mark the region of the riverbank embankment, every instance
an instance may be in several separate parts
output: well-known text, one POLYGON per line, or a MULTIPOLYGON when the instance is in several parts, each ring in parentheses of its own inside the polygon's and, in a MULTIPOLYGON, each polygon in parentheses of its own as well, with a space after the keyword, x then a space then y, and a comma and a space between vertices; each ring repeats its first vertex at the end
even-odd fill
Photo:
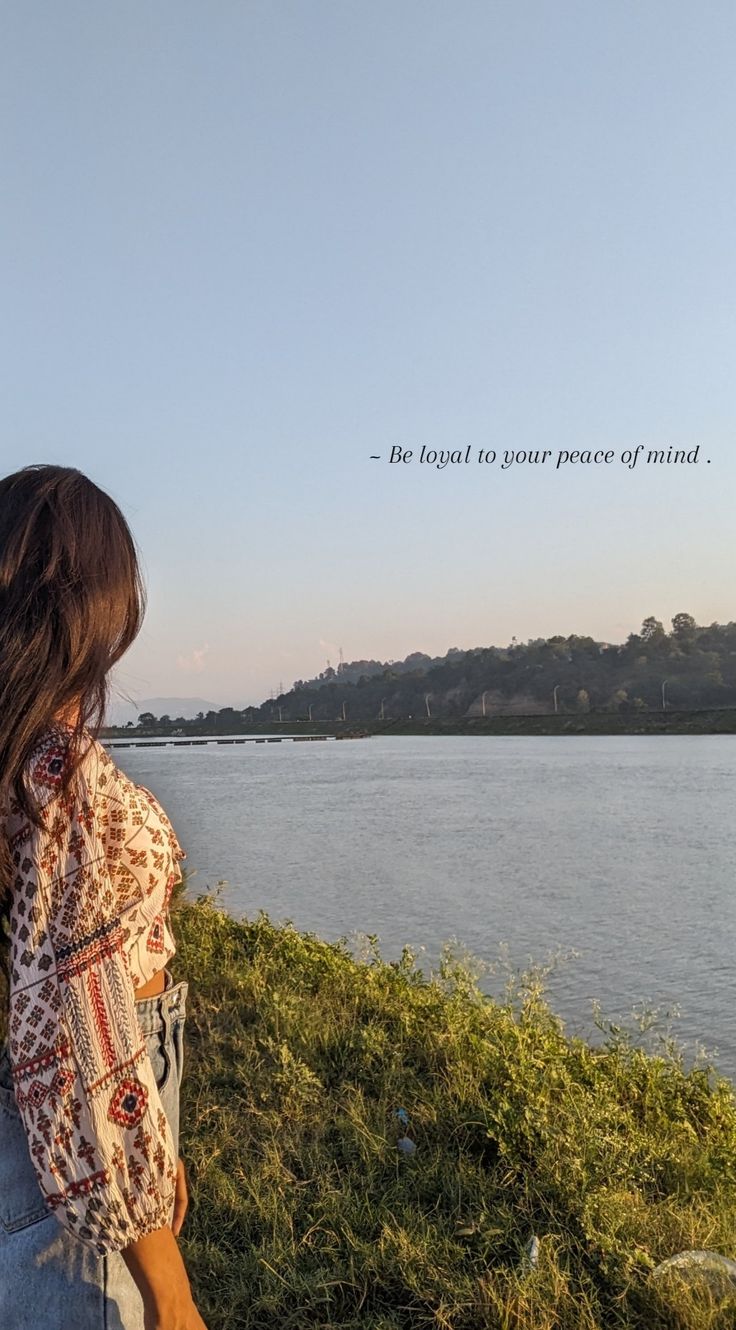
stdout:
MULTIPOLYGON (((332 721, 272 720, 265 724, 235 724, 221 732, 230 735, 327 735, 339 738, 352 738, 389 735, 568 736, 593 735, 674 735, 736 734, 736 707, 699 711, 554 713, 527 715, 513 714, 456 718, 410 717, 369 721, 336 720, 332 721)), ((101 733, 105 738, 134 739, 217 736, 219 732, 211 726, 187 721, 184 726, 106 727, 101 733)))

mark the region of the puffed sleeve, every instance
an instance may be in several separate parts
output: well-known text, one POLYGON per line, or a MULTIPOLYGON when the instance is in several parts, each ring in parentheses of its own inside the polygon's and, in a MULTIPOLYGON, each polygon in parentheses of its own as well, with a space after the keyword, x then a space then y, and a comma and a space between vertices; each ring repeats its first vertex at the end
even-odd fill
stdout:
POLYGON ((153 794, 117 767, 103 747, 98 747, 99 762, 97 792, 97 823, 121 918, 133 984, 136 989, 165 964, 177 948, 170 930, 169 910, 173 891, 182 878, 179 861, 186 857, 167 815, 153 794))
POLYGON ((137 1017, 134 992, 117 900, 98 826, 95 796, 99 751, 90 744, 69 793, 56 792, 67 753, 64 743, 48 743, 33 756, 32 783, 37 793, 46 790, 42 829, 20 824, 11 842, 17 872, 11 902, 11 972, 9 1050, 17 1103, 27 1135, 30 1154, 46 1204, 64 1226, 102 1255, 117 1250, 170 1222, 176 1184, 176 1158, 173 1140, 137 1017))

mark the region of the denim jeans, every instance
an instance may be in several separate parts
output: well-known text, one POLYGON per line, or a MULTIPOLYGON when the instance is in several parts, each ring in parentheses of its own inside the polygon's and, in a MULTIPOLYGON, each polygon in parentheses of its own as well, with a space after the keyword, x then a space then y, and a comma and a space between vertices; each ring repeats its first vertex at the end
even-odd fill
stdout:
MULTIPOLYGON (((0 1053, 0 1330, 144 1330, 143 1303, 137 1288, 119 1251, 102 1257, 66 1229, 46 1207, 29 1154, 26 1135, 15 1100, 6 1046, 0 1053)), ((164 1108, 177 1150, 179 1131, 179 1094, 183 1068, 183 1047, 187 981, 174 984, 170 971, 165 969, 166 987, 162 994, 136 1002, 136 1008, 164 1108)))

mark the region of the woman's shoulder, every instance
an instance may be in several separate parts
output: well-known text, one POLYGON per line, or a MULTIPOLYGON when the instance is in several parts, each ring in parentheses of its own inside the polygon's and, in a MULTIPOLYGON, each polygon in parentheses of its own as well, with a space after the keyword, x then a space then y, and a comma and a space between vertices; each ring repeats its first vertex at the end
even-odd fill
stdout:
POLYGON ((80 737, 75 735, 72 728, 62 723, 50 724, 31 749, 25 764, 25 779, 41 808, 49 804, 64 789, 71 804, 81 801, 93 805, 97 810, 109 806, 117 809, 116 817, 121 818, 123 809, 134 818, 145 808, 145 800, 137 793, 138 787, 116 764, 102 742, 85 728, 80 737), (75 769, 70 782, 66 778, 70 763, 75 769))
MULTIPOLYGON (((157 846, 167 843, 174 860, 186 857, 167 814, 156 796, 145 786, 136 782, 116 764, 111 754, 101 741, 85 728, 79 747, 75 768, 75 777, 68 796, 73 804, 82 801, 93 811, 103 837, 116 858, 119 848, 133 836, 142 845, 141 832, 157 846)), ((62 789, 67 765, 73 758, 73 730, 62 723, 50 725, 34 746, 26 763, 27 779, 41 808, 50 804, 62 789)))
POLYGON ((66 768, 73 760, 81 779, 95 791, 110 792, 117 786, 124 790, 134 785, 115 764, 110 754, 101 741, 85 728, 75 747, 75 737, 73 729, 63 723, 54 722, 48 726, 32 748, 26 761, 27 779, 40 790, 52 791, 61 789, 66 768))
POLYGON ((62 723, 49 725, 33 745, 26 759, 24 773, 26 785, 31 788, 40 807, 50 802, 64 787, 67 770, 70 762, 74 762, 77 784, 87 788, 96 786, 99 771, 101 746, 86 729, 75 747, 74 731, 62 723))

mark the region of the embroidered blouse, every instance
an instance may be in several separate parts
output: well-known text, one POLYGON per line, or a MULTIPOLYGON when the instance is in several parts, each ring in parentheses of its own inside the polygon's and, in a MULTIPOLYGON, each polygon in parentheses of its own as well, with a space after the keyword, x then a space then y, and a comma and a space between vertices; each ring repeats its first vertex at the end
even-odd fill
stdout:
POLYGON ((135 994, 176 952, 167 917, 172 889, 183 878, 177 861, 186 857, 163 809, 149 790, 133 782, 118 768, 100 742, 86 732, 82 760, 67 794, 58 790, 67 757, 71 729, 60 723, 49 730, 28 759, 24 778, 40 804, 44 827, 39 830, 23 815, 15 799, 10 800, 8 829, 15 870, 10 908, 11 970, 8 1046, 16 1098, 35 1170, 47 1206, 72 1233, 103 1256, 169 1223, 177 1180, 174 1142, 136 1014, 135 994))

